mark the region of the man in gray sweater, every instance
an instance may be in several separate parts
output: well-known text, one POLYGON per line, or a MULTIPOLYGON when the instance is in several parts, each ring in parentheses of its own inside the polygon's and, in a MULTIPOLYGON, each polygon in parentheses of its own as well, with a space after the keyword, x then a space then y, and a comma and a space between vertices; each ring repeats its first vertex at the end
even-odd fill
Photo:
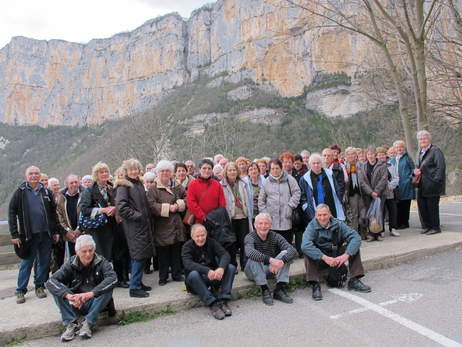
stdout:
POLYGON ((266 213, 261 213, 255 217, 255 231, 250 232, 245 238, 244 242, 247 261, 244 271, 248 279, 254 282, 261 287, 262 293, 262 299, 265 304, 269 305, 273 305, 273 298, 281 301, 285 303, 292 303, 293 299, 287 294, 284 288, 289 281, 289 270, 290 264, 298 255, 296 249, 290 244, 279 234, 271 230, 272 222, 271 216, 266 213), (268 287, 267 278, 272 276, 276 277, 277 283, 272 297, 268 287))

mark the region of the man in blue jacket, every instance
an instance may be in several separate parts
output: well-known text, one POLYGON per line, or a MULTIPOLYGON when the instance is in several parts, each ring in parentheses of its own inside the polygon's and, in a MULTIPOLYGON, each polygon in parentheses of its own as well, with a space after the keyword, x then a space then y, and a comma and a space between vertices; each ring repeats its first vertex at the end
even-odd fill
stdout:
POLYGON ((362 264, 359 250, 361 242, 361 237, 356 231, 347 226, 344 222, 332 217, 329 207, 325 204, 320 204, 316 207, 315 218, 311 221, 303 235, 301 248, 305 256, 306 278, 312 287, 312 296, 315 301, 322 300, 322 295, 320 287, 319 272, 320 268, 325 267, 339 267, 348 261, 350 278, 347 288, 361 292, 371 292, 370 287, 361 282, 360 278, 364 276, 364 269, 362 264), (335 257, 332 255, 334 243, 334 233, 337 233, 337 241, 338 251, 335 257))

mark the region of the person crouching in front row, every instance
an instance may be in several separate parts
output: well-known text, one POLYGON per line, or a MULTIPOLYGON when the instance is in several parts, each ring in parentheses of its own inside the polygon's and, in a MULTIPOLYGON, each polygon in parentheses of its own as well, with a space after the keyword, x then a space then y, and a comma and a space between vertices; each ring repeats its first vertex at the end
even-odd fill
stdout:
POLYGON ((273 305, 273 298, 281 301, 285 303, 292 303, 293 299, 285 292, 285 286, 289 281, 289 271, 290 263, 298 257, 298 253, 294 247, 286 241, 284 237, 277 233, 271 230, 272 224, 272 220, 270 215, 266 213, 261 213, 256 216, 254 225, 256 230, 249 233, 245 238, 245 251, 247 258, 245 273, 248 279, 254 282, 261 287, 262 293, 262 300, 267 305, 273 305), (268 286, 267 277, 276 276, 277 283, 272 296, 268 286))
POLYGON ((348 261, 350 278, 348 285, 349 289, 361 292, 371 292, 370 287, 361 282, 360 278, 364 276, 364 269, 362 264, 359 250, 361 243, 361 238, 358 232, 348 226, 343 222, 333 217, 327 204, 319 204, 316 208, 315 213, 315 217, 309 224, 303 235, 301 248, 305 256, 306 280, 312 285, 312 296, 315 301, 322 300, 322 295, 320 285, 319 272, 320 268, 339 267, 348 261), (337 233, 338 253, 336 257, 332 257, 334 237, 334 233, 337 233))
POLYGON ((89 235, 82 235, 77 240, 75 246, 76 254, 57 271, 46 284, 47 289, 52 295, 61 313, 63 324, 67 327, 61 337, 63 342, 72 340, 78 332, 80 337, 85 338, 92 338, 92 326, 94 326, 98 318, 99 313, 106 307, 112 298, 112 293, 117 281, 117 276, 110 263, 103 257, 95 253, 96 245, 94 239, 89 235), (78 316, 82 316, 86 318, 80 326, 77 321, 78 316))
POLYGON ((185 283, 187 288, 190 293, 198 295, 203 303, 210 308, 212 316, 221 321, 226 316, 231 316, 232 312, 228 305, 228 301, 231 300, 231 291, 234 279, 236 267, 230 263, 230 256, 226 250, 215 240, 207 237, 207 230, 202 224, 196 224, 191 227, 191 239, 184 244, 182 248, 182 257, 185 274, 185 283), (213 294, 216 290, 217 295, 213 294))

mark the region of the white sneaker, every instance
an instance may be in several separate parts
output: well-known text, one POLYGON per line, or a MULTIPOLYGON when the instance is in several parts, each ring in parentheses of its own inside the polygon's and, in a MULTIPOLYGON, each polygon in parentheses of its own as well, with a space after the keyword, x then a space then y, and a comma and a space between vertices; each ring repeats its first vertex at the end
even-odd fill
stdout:
POLYGON ((392 230, 390 232, 390 236, 399 237, 400 235, 400 233, 396 231, 392 230))
POLYGON ((74 339, 76 332, 77 328, 78 328, 77 324, 73 323, 69 323, 66 327, 65 331, 64 332, 61 336, 61 341, 64 342, 70 341, 74 339))

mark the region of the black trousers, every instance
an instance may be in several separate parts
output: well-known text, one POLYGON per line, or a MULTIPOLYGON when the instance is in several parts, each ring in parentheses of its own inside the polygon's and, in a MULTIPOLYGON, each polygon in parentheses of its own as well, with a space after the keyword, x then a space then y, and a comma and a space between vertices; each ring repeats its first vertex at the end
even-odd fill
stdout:
POLYGON ((409 227, 410 209, 411 204, 411 200, 399 200, 397 206, 397 223, 398 227, 409 227))
MULTIPOLYGON (((244 240, 245 236, 249 233, 249 222, 247 218, 240 219, 232 219, 232 228, 233 234, 234 232, 236 236, 235 253, 239 250, 239 255, 241 270, 243 271, 245 267, 245 263, 246 259, 245 255, 244 240)), ((235 258, 236 258, 234 254, 230 254, 231 258, 231 264, 237 267, 237 263, 235 258)))
POLYGON ((439 205, 440 196, 434 197, 423 197, 418 195, 417 200, 419 213, 421 218, 422 223, 424 228, 429 229, 440 230, 439 205))
POLYGON ((294 233, 292 229, 288 229, 290 230, 282 230, 284 231, 278 230, 272 230, 275 232, 279 234, 285 238, 290 245, 292 245, 292 244, 294 233))
POLYGON ((181 244, 182 243, 178 242, 174 244, 167 246, 156 247, 159 265, 159 281, 167 281, 169 272, 169 268, 171 268, 172 278, 177 278, 181 277, 181 244))
MULTIPOLYGON (((386 199, 385 202, 385 207, 384 212, 387 211, 388 213, 388 226, 390 232, 392 229, 396 229, 398 225, 397 222, 397 205, 398 201, 394 199, 386 199)), ((383 225, 385 225, 385 212, 383 215, 383 225)))
POLYGON ((125 235, 122 228, 122 224, 117 224, 114 230, 113 252, 112 250, 113 258, 113 265, 119 281, 127 282, 129 278, 130 260, 129 252, 127 243, 125 235))

